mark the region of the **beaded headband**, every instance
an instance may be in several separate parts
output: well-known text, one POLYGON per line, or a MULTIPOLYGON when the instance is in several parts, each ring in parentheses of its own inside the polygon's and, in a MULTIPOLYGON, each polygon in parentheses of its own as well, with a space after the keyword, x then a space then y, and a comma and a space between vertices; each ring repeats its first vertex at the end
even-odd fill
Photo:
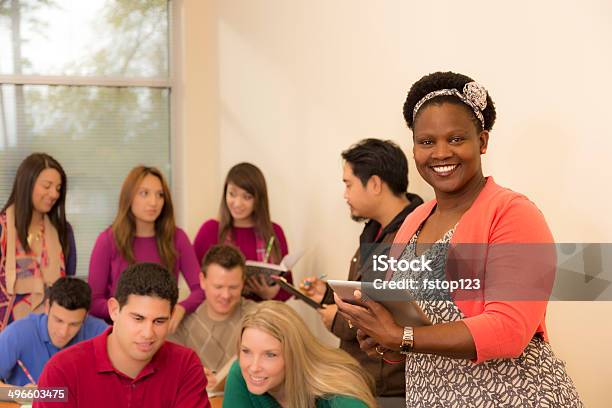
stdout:
POLYGON ((469 82, 464 85, 462 93, 455 89, 443 89, 431 92, 424 96, 415 106, 413 110, 413 122, 416 117, 418 111, 424 103, 438 96, 455 96, 470 107, 485 129, 485 121, 482 112, 487 107, 487 92, 485 88, 476 82, 469 82))

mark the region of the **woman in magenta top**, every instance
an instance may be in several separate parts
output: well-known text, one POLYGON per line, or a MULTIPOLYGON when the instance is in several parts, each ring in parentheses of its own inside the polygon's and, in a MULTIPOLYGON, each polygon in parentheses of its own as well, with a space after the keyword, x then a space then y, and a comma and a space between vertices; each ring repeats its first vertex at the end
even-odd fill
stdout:
POLYGON ((184 231, 175 226, 173 207, 169 189, 162 174, 157 168, 138 166, 129 173, 122 186, 117 214, 112 225, 100 234, 96 242, 91 255, 88 281, 92 291, 91 314, 109 320, 107 300, 113 296, 120 274, 131 264, 139 262, 155 262, 163 265, 177 277, 180 270, 191 291, 189 297, 175 306, 171 320, 170 331, 174 331, 186 313, 192 313, 204 299, 205 295, 199 285, 199 264, 190 241, 184 231))
MULTIPOLYGON (((240 163, 231 168, 225 180, 223 196, 221 200, 219 220, 209 219, 202 225, 194 241, 194 247, 197 258, 201 261, 209 248, 220 242, 231 243, 237 246, 242 252, 247 260, 260 261, 266 261, 266 253, 269 253, 267 261, 278 264, 289 251, 283 229, 277 224, 271 221, 270 216, 266 184, 265 179, 260 169, 249 163, 240 163), (267 246, 272 242, 269 252, 267 246)), ((248 278, 245 287, 248 292, 247 297, 256 301, 272 299, 285 301, 292 296, 277 285, 269 285, 262 279, 248 278)), ((290 271, 285 277, 288 281, 293 282, 290 271)))

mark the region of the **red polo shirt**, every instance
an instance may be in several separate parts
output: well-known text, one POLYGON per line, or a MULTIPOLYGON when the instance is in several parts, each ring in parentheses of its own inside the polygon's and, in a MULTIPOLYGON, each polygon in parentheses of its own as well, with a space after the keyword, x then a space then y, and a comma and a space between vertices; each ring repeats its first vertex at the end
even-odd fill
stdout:
POLYGON ((35 402, 32 407, 41 408, 61 407, 100 408, 134 408, 138 407, 155 408, 206 408, 210 407, 207 394, 205 390, 207 383, 201 362, 194 351, 170 342, 165 342, 152 359, 133 380, 113 367, 107 352, 107 336, 112 330, 112 326, 99 336, 66 349, 53 356, 46 365, 39 379, 38 387, 68 387, 68 400, 64 402, 35 402))

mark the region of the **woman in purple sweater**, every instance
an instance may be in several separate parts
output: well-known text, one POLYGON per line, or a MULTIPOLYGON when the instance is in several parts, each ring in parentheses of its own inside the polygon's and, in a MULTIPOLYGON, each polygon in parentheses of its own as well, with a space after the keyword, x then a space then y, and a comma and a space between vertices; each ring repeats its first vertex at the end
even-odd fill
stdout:
POLYGON ((177 277, 180 270, 191 291, 189 297, 175 306, 171 320, 170 331, 174 331, 186 313, 192 313, 203 300, 205 295, 199 285, 199 265, 192 246, 185 232, 175 226, 173 207, 169 189, 162 174, 157 168, 138 166, 131 171, 125 180, 121 189, 118 210, 113 224, 99 235, 92 252, 88 280, 92 290, 91 314, 109 320, 107 301, 114 293, 120 275, 129 265, 140 262, 155 262, 163 265, 177 277))
MULTIPOLYGON (((218 243, 231 243, 237 246, 242 252, 247 260, 272 262, 278 265, 288 252, 287 242, 282 228, 277 224, 271 221, 270 216, 266 183, 263 174, 259 168, 249 163, 240 163, 231 168, 225 180, 223 196, 221 200, 219 220, 211 219, 206 221, 201 227, 194 241, 194 247, 197 258, 201 261, 209 248, 218 243), (268 246, 271 241, 272 245, 268 252, 268 246), (266 253, 270 254, 266 260, 266 253)), ((264 279, 248 278, 245 287, 248 293, 246 297, 258 301, 271 299, 284 301, 292 296, 277 285, 268 285, 264 279)), ((292 282, 291 272, 284 276, 288 281, 292 282)))

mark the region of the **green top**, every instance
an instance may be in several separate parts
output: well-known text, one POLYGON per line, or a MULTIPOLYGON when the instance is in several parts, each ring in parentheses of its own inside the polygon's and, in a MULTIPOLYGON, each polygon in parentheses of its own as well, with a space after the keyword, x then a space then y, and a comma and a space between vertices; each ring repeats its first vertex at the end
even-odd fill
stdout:
MULTIPOLYGON (((237 360, 232 366, 228 374, 225 387, 223 401, 223 407, 230 408, 280 408, 280 404, 268 393, 258 395, 250 393, 241 372, 238 362, 237 360)), ((316 399, 316 408, 367 408, 365 403, 355 398, 341 395, 330 395, 329 397, 316 399)))

